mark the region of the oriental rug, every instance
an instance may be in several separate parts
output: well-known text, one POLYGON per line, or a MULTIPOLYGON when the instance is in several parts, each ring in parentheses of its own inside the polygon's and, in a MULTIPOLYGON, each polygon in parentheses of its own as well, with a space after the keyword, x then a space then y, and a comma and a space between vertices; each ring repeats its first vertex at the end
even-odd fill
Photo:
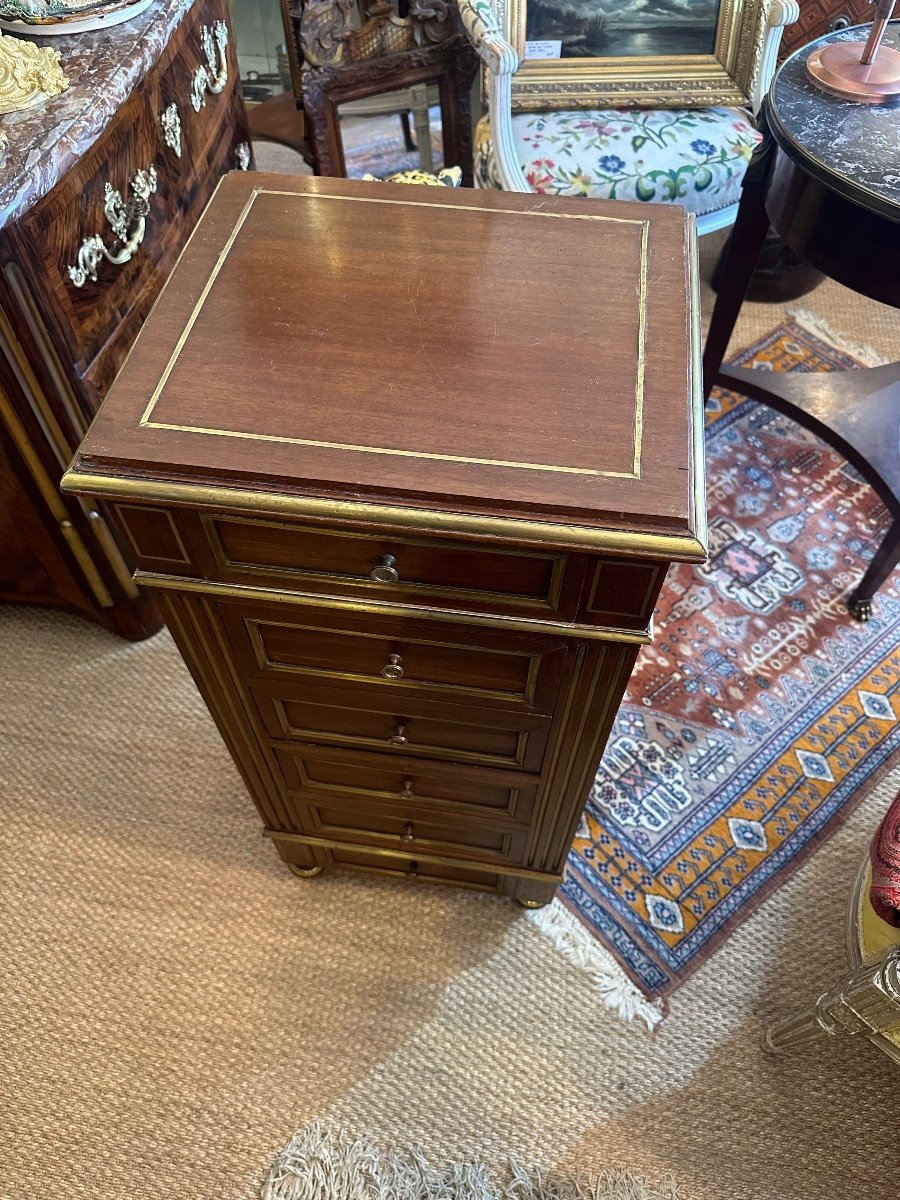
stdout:
MULTIPOLYGON (((706 438, 710 556, 705 566, 672 568, 656 608, 654 644, 642 650, 574 842, 560 899, 615 957, 647 996, 665 996, 697 968, 871 788, 898 748, 898 686, 900 679, 900 571, 881 589, 867 625, 851 620, 844 605, 887 529, 887 512, 875 494, 841 456, 776 411, 720 390, 708 406, 706 438)), ((810 372, 851 369, 862 364, 792 318, 733 360, 762 370, 810 372)))
POLYGON ((659 1188, 647 1186, 628 1170, 618 1169, 595 1175, 562 1173, 524 1164, 510 1156, 501 1172, 492 1171, 476 1157, 434 1164, 417 1145, 384 1148, 369 1135, 351 1135, 329 1125, 312 1122, 297 1133, 275 1158, 260 1193, 261 1200, 680 1200, 681 1194, 670 1177, 659 1188))
MULTIPOLYGON (((399 115, 372 117, 355 117, 343 131, 347 178, 359 178, 368 173, 381 178, 403 170, 421 169, 421 160, 417 150, 407 151, 404 144, 399 115)), ((443 166, 443 146, 440 107, 429 109, 434 172, 443 166)))

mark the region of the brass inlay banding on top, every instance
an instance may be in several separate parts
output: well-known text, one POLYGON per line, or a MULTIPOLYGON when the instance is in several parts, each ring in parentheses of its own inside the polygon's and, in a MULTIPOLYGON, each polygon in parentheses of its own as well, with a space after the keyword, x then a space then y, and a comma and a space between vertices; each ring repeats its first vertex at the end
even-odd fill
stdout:
POLYGON ((422 201, 285 191, 274 189, 253 189, 223 247, 143 413, 138 427, 265 442, 436 461, 608 478, 640 479, 643 414, 649 221, 587 213, 582 214, 513 209, 485 209, 480 206, 441 204, 422 201), (255 433, 151 420, 152 416, 197 319, 246 219, 259 195, 287 196, 296 198, 448 209, 474 212, 613 223, 638 226, 640 230, 640 259, 632 463, 630 470, 617 471, 437 453, 271 434, 255 433))

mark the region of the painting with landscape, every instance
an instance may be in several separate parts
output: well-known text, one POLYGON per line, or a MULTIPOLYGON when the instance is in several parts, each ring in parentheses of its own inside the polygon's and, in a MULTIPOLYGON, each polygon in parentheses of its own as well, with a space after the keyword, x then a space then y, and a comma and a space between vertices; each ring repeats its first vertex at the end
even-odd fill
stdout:
POLYGON ((714 53, 718 15, 718 0, 527 0, 526 41, 561 42, 561 58, 678 56, 710 54, 714 53))

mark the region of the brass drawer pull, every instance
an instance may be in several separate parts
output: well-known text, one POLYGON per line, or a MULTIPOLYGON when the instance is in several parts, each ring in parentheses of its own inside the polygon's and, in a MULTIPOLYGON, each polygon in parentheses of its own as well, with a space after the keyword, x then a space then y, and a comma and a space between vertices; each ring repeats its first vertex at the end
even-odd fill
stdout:
POLYGON ((412 882, 417 882, 419 878, 418 872, 419 866, 418 861, 411 861, 405 873, 405 877, 412 882))
POLYGON ((407 843, 411 842, 415 840, 414 827, 412 823, 407 823, 404 828, 404 832, 401 837, 401 841, 407 843))
POLYGON ((406 800, 410 800, 414 798, 414 793, 412 787, 412 781, 408 779, 404 781, 403 788, 399 794, 401 799, 406 800))
POLYGON ((370 577, 373 581, 385 583, 396 583, 399 579, 399 575, 394 566, 396 559, 394 555, 386 554, 381 556, 379 564, 374 567, 370 573, 370 577))
POLYGON ((405 735, 406 724, 398 723, 394 734, 389 739, 390 743, 396 745, 407 745, 409 740, 405 735))
POLYGON ((111 229, 121 246, 117 251, 110 251, 99 234, 86 238, 78 251, 76 264, 68 267, 68 274, 75 287, 82 287, 89 279, 96 283, 98 266, 104 258, 114 265, 122 265, 130 261, 144 240, 146 229, 146 218, 150 209, 150 196, 157 191, 157 172, 152 164, 148 169, 138 171, 131 182, 128 202, 107 182, 105 186, 104 213, 111 229))
POLYGON ((400 654, 389 654, 388 662, 381 668, 380 674, 384 677, 390 679, 398 679, 402 678, 404 674, 404 670, 401 664, 402 660, 400 654))
POLYGON ((201 29, 201 43, 207 62, 197 67, 192 78, 190 99, 194 111, 199 113, 200 109, 206 105, 206 93, 217 94, 222 92, 228 81, 228 64, 226 50, 229 40, 228 29, 224 21, 219 20, 211 27, 203 25, 201 29))

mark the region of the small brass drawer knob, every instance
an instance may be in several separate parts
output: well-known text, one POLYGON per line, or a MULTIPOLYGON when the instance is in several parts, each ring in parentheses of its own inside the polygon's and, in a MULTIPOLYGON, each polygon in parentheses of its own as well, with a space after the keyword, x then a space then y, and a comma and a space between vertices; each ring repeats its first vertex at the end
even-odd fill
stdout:
POLYGON ((412 787, 412 781, 408 779, 404 781, 403 789, 400 793, 400 798, 406 800, 410 800, 414 798, 414 793, 412 787))
POLYGON ((408 744, 408 739, 405 735, 406 724, 398 723, 394 733, 389 739, 390 743, 397 745, 404 745, 408 744))
POLYGON ((385 583, 396 583, 399 579, 399 575, 394 566, 396 559, 394 555, 386 554, 381 556, 379 564, 374 567, 370 573, 370 577, 373 581, 385 583))
POLYGON ((404 832, 401 837, 401 841, 408 843, 415 840, 414 827, 412 823, 407 823, 404 828, 404 832))
POLYGON ((380 674, 384 677, 390 679, 398 679, 402 678, 404 674, 404 670, 401 664, 402 660, 399 654, 394 653, 389 655, 388 661, 381 669, 380 674))

